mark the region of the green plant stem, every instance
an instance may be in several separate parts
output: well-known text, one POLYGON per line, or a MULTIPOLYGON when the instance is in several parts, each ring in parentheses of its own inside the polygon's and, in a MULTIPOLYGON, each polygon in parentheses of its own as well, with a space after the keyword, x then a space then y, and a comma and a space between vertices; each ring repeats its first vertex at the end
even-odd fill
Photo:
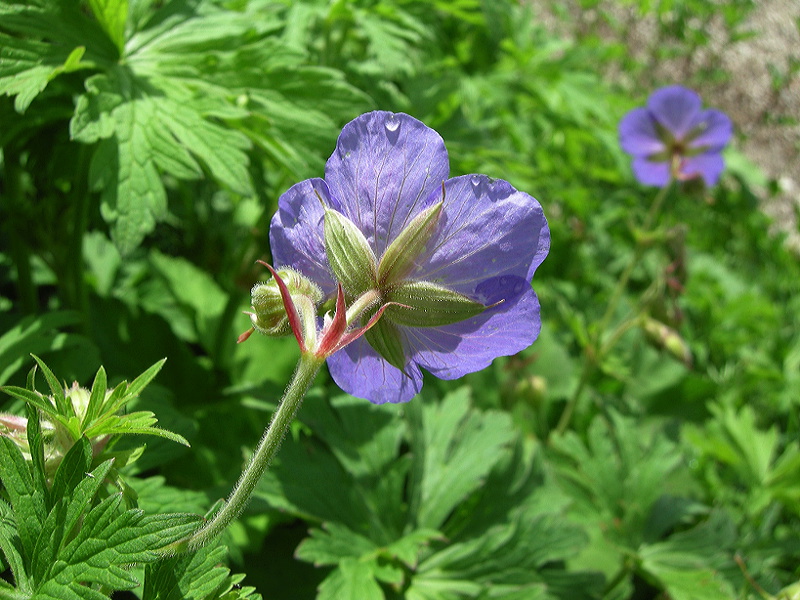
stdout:
POLYGON ((634 564, 634 560, 629 556, 623 560, 623 563, 617 573, 610 579, 606 585, 604 595, 603 597, 606 598, 621 584, 628 578, 633 570, 634 564))
MULTIPOLYGON (((579 381, 573 393, 567 402, 554 431, 558 435, 563 435, 569 425, 576 408, 594 370, 597 364, 601 364, 606 353, 610 351, 622 335, 636 322, 635 318, 627 320, 616 329, 606 343, 602 342, 603 335, 616 311, 630 280, 632 274, 644 254, 645 247, 640 238, 636 243, 632 256, 619 278, 610 298, 605 311, 591 339, 579 381)), ((642 225, 641 231, 648 233, 653 226, 667 196, 672 188, 673 182, 671 181, 661 188, 654 199, 642 225)))
MULTIPOLYGON (((620 277, 609 301, 605 312, 596 331, 594 342, 598 346, 599 339, 607 328, 627 287, 631 276, 643 255, 645 248, 641 241, 637 241, 631 258, 620 277)), ((642 225, 641 231, 648 233, 652 227, 663 204, 672 186, 672 181, 661 188, 654 199, 642 225)))
POLYGON ((594 370, 594 358, 586 356, 579 381, 572 395, 568 401, 561 415, 555 430, 555 433, 560 436, 564 433, 570 422, 575 409, 582 394, 594 370))
POLYGON ((88 171, 89 147, 80 143, 76 164, 76 178, 69 199, 73 212, 72 228, 69 234, 68 245, 63 267, 65 297, 68 305, 80 312, 83 320, 83 326, 87 327, 88 317, 88 294, 84 276, 83 251, 83 241, 88 225, 90 200, 87 179, 85 175, 88 171))
POLYGON ((24 237, 32 234, 18 216, 25 214, 24 207, 25 198, 22 188, 23 171, 19 162, 19 155, 9 146, 2 148, 3 154, 3 178, 6 188, 7 208, 3 218, 3 227, 6 231, 9 244, 9 251, 17 272, 17 286, 19 306, 25 314, 34 314, 38 312, 38 303, 37 292, 32 278, 30 245, 24 237))
POLYGON ((204 526, 187 539, 168 549, 173 552, 194 551, 206 544, 222 533, 229 524, 241 514, 259 480, 275 455, 305 396, 325 359, 314 356, 310 351, 302 354, 296 370, 272 419, 250 461, 225 504, 204 526))

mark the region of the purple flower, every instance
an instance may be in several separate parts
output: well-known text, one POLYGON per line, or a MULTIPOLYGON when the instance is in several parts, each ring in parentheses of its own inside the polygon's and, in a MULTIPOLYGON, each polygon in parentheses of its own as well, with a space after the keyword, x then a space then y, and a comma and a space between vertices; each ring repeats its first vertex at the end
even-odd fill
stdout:
POLYGON ((663 187, 672 179, 685 180, 702 177, 707 186, 714 185, 724 169, 724 163, 721 153, 732 134, 732 123, 725 113, 711 109, 702 110, 702 103, 698 93, 680 86, 669 86, 657 90, 649 97, 646 107, 634 109, 625 115, 619 125, 620 141, 622 149, 634 157, 633 168, 636 177, 642 184, 663 187))
POLYGON ((487 367, 495 357, 513 354, 529 346, 540 333, 539 302, 531 287, 532 277, 549 250, 549 230, 540 204, 532 197, 513 188, 509 183, 475 174, 449 179, 449 160, 443 141, 437 133, 409 115, 377 111, 360 116, 345 126, 326 166, 325 179, 313 178, 295 185, 282 195, 269 232, 275 268, 291 268, 316 283, 331 302, 341 285, 349 307, 374 297, 379 300, 359 318, 363 326, 382 309, 383 313, 370 330, 326 358, 333 379, 344 391, 377 403, 407 401, 422 389, 422 368, 443 379, 452 379, 487 367), (332 246, 348 248, 348 252, 333 251, 332 246))

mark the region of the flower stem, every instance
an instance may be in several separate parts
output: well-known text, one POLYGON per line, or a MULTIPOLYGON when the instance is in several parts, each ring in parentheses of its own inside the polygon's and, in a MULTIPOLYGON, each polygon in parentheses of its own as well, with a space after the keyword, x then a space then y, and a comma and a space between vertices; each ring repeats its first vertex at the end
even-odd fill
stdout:
MULTIPOLYGON (((596 331, 594 343, 599 347, 599 339, 607 328, 611 319, 616 311, 617 307, 626 288, 633 272, 643 255, 645 247, 641 242, 637 242, 632 256, 619 279, 610 299, 605 312, 596 331)), ((672 187, 672 182, 661 188, 652 203, 641 229, 643 232, 648 233, 653 225, 666 197, 669 191, 672 187)))
POLYGON ((8 236, 9 244, 9 253, 17 271, 17 279, 16 284, 19 304, 23 312, 27 314, 36 314, 39 309, 36 287, 32 277, 30 245, 26 237, 32 235, 25 226, 24 219, 20 218, 25 201, 22 185, 23 171, 19 161, 19 155, 10 144, 0 149, 3 157, 2 171, 0 174, 5 182, 7 203, 6 207, 0 207, 0 215, 2 219, 2 228, 8 236))
MULTIPOLYGON (((88 312, 88 292, 84 276, 83 254, 83 244, 84 236, 88 227, 90 200, 87 177, 77 177, 72 191, 68 199, 71 206, 74 211, 72 225, 69 235, 67 250, 63 259, 64 263, 60 269, 63 280, 64 294, 67 305, 79 311, 82 319, 82 326, 86 329, 89 317, 88 312)), ((77 152, 76 167, 76 173, 83 174, 87 173, 90 153, 88 145, 80 144, 77 152)))
MULTIPOLYGON (((569 425, 573 414, 587 385, 596 365, 601 364, 605 354, 611 350, 619 339, 636 321, 635 319, 628 320, 615 330, 610 339, 603 343, 602 339, 616 311, 630 280, 631 275, 644 254, 645 246, 641 240, 637 240, 632 256, 619 278, 610 298, 605 311, 590 341, 584 364, 579 381, 572 395, 569 399, 559 419, 555 431, 556 435, 563 435, 569 425)), ((673 185, 672 180, 660 189, 653 201, 643 223, 641 230, 646 233, 652 228, 667 196, 673 185)))
POLYGON ((272 419, 251 459, 222 509, 215 514, 206 524, 191 536, 167 549, 170 552, 195 551, 222 533, 229 524, 241 514, 254 489, 276 453, 298 410, 306 393, 310 387, 325 359, 316 358, 311 352, 304 352, 301 356, 296 370, 272 419))

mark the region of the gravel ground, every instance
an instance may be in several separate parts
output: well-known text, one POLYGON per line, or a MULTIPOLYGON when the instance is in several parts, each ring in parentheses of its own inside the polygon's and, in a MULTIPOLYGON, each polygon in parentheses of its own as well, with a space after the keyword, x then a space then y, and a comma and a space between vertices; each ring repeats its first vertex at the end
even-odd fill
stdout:
MULTIPOLYGON (((777 183, 778 193, 771 196, 764 189, 762 195, 764 210, 774 218, 776 227, 789 233, 788 244, 800 254, 800 231, 797 220, 800 209, 800 0, 760 0, 737 31, 751 33, 743 39, 732 40, 721 19, 714 17, 707 26, 711 38, 709 43, 691 55, 669 60, 652 61, 652 80, 646 84, 652 88, 672 82, 688 83, 702 94, 705 105, 725 110, 735 123, 737 147, 772 180, 777 183), (721 71, 728 75, 716 78, 710 74, 721 71)), ((573 38, 592 32, 608 39, 624 41, 635 58, 646 61, 654 55, 654 45, 665 43, 659 38, 657 21, 637 15, 635 7, 617 0, 602 0, 595 10, 581 11, 576 1, 531 0, 546 27, 573 38), (556 6, 570 15, 570 19, 556 18, 556 6), (616 26, 609 27, 607 17, 616 22, 616 26)), ((611 73, 624 84, 632 85, 641 83, 626 81, 625 73, 611 73)))

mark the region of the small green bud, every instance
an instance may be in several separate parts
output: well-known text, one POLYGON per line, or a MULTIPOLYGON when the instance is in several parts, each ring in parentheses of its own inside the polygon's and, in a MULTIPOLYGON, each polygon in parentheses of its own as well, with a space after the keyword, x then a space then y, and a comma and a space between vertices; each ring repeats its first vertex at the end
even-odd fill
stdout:
POLYGON ((796 582, 786 587, 779 591, 776 600, 800 600, 800 582, 796 582))
POLYGON ((427 282, 407 282, 397 286, 388 294, 387 301, 391 303, 387 307, 383 318, 391 321, 395 324, 412 327, 430 327, 446 325, 465 320, 481 313, 486 308, 483 304, 476 302, 461 294, 435 284, 427 282))
POLYGON ((690 348, 677 331, 664 324, 650 317, 645 317, 642 324, 645 333, 650 341, 660 348, 665 350, 676 359, 684 363, 688 367, 692 367, 693 359, 690 348))
POLYGON ((426 209, 416 216, 401 232, 384 253, 378 267, 378 279, 381 285, 401 280, 410 274, 416 260, 425 249, 426 245, 432 236, 441 214, 443 200, 426 209))
MULTIPOLYGON (((276 337, 291 334, 291 328, 278 285, 274 279, 270 279, 267 283, 257 283, 251 290, 251 299, 253 311, 251 318, 254 328, 261 333, 276 337)), ((305 276, 291 269, 286 268, 278 270, 278 275, 282 278, 292 296, 301 295, 310 298, 315 306, 323 300, 323 294, 319 287, 305 276)))
POLYGON ((324 239, 326 252, 331 269, 337 281, 341 282, 346 292, 353 296, 359 296, 367 291, 376 287, 377 278, 376 274, 377 264, 376 258, 365 237, 353 222, 340 213, 332 209, 326 208, 324 219, 324 239))
POLYGON ((525 401, 530 405, 534 407, 541 406, 547 397, 547 380, 539 375, 529 375, 515 382, 513 388, 514 397, 525 401))

